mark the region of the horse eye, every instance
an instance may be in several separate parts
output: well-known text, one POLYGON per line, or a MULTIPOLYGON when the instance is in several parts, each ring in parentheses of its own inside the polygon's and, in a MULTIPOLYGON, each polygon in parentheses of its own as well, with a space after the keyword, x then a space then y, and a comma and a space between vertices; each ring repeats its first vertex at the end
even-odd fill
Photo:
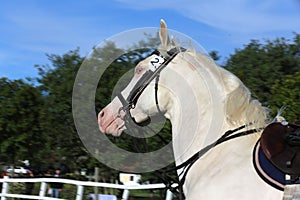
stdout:
POLYGON ((135 73, 137 74, 141 74, 144 70, 144 68, 140 66, 138 68, 137 66, 135 73))

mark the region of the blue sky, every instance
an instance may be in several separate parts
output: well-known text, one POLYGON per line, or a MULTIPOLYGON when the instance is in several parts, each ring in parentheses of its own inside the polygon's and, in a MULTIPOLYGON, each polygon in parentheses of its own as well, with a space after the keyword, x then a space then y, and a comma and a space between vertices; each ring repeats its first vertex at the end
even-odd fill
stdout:
POLYGON ((164 18, 170 28, 185 34, 191 37, 203 46, 208 52, 214 50, 219 52, 223 59, 234 53, 235 48, 241 48, 252 39, 273 39, 277 37, 293 38, 293 32, 300 33, 300 0, 176 0, 153 0, 149 1, 143 0, 71 0, 3 0, 0 6, 0 77, 6 77, 13 79, 38 76, 37 71, 34 67, 35 64, 45 65, 50 63, 45 54, 63 54, 78 47, 82 55, 87 55, 94 46, 100 43, 105 39, 126 30, 145 27, 158 27, 160 18, 164 18))

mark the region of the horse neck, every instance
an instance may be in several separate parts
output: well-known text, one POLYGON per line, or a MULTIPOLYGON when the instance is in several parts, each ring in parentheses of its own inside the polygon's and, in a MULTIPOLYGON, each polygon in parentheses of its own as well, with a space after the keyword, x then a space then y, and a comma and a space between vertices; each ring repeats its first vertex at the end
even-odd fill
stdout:
MULTIPOLYGON (((218 71, 208 70, 203 67, 199 67, 199 61, 192 58, 180 59, 180 57, 173 61, 165 72, 167 79, 169 91, 168 95, 172 95, 168 98, 172 100, 167 111, 166 115, 170 120, 172 124, 172 132, 174 156, 177 164, 180 164, 202 148, 217 139, 221 133, 228 129, 228 125, 225 123, 224 104, 224 89, 220 78, 218 78, 218 71), (189 62, 184 61, 189 59, 189 62)), ((186 54, 183 56, 190 56, 186 54)))

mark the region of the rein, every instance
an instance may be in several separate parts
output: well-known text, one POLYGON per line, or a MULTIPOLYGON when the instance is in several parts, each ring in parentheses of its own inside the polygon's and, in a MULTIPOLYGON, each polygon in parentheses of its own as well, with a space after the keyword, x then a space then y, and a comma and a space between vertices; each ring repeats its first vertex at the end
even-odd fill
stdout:
POLYGON ((159 170, 157 174, 159 174, 160 177, 166 186, 167 189, 178 195, 180 200, 185 199, 185 197, 183 191, 183 186, 185 182, 186 177, 189 171, 195 162, 197 161, 210 150, 222 143, 235 138, 252 134, 258 132, 264 128, 254 129, 252 129, 236 133, 236 132, 245 128, 250 125, 252 124, 250 123, 251 124, 241 126, 235 129, 226 131, 221 137, 214 142, 208 145, 200 150, 184 162, 181 164, 177 166, 167 170, 159 170), (180 180, 176 180, 167 174, 170 173, 168 172, 180 170, 178 169, 182 169, 182 172, 178 175, 179 179, 180 180), (178 186, 173 186, 175 184, 178 186))

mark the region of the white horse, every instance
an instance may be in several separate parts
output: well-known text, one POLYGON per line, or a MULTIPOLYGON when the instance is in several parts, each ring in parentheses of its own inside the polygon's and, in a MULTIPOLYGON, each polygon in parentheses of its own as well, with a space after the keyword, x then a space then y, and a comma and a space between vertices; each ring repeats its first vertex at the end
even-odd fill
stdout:
MULTIPOLYGON (((217 66, 208 56, 189 51, 179 52, 161 71, 157 91, 154 90, 155 80, 152 80, 140 95, 135 106, 130 111, 131 116, 138 122, 143 122, 160 111, 172 123, 172 141, 176 165, 179 165, 201 149, 214 141, 227 131, 248 124, 245 129, 252 129, 264 127, 267 120, 267 112, 257 100, 251 99, 249 91, 237 77, 224 69, 217 66), (155 101, 157 97, 158 108, 155 101)), ((237 138, 223 143, 212 149, 195 163, 187 174, 183 189, 186 199, 191 200, 205 199, 210 200, 219 200, 223 199, 230 200, 253 200, 259 199, 278 200, 283 198, 283 192, 276 189, 265 183, 257 174, 253 166, 252 159, 253 149, 261 133, 257 133, 237 138)), ((123 106, 121 100, 117 97, 99 113, 98 118, 99 127, 101 132, 119 136, 125 128, 123 117, 128 113, 121 111, 123 106)), ((158 55, 152 55, 136 65, 134 77, 122 93, 126 100, 137 81, 152 67, 158 67, 150 63, 156 60, 158 55)), ((161 20, 161 27, 159 32, 161 43, 159 50, 161 54, 167 56, 166 52, 175 47, 169 43, 167 30, 165 22, 161 20)))

